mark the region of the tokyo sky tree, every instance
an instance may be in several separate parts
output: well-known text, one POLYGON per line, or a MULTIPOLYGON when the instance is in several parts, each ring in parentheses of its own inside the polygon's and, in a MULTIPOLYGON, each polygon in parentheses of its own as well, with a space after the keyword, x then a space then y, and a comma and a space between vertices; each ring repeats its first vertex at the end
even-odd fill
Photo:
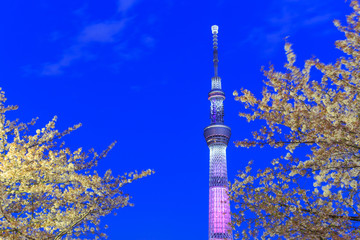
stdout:
POLYGON ((211 103, 210 110, 210 114, 211 124, 204 129, 204 135, 210 150, 209 195, 209 240, 232 240, 233 238, 230 225, 231 220, 230 207, 228 192, 227 169, 226 154, 226 150, 231 134, 231 130, 228 126, 224 125, 224 111, 223 102, 225 98, 225 95, 221 87, 221 79, 218 75, 218 44, 217 40, 218 26, 215 25, 211 27, 213 36, 213 49, 214 77, 212 77, 212 85, 211 90, 209 93, 209 99, 211 103))

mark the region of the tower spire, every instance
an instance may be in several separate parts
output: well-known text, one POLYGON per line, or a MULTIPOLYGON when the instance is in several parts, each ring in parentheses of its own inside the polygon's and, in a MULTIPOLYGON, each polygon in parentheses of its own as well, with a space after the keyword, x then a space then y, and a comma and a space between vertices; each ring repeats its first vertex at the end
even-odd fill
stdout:
POLYGON ((218 42, 217 37, 218 31, 218 27, 217 25, 213 25, 211 28, 213 36, 213 56, 214 72, 214 76, 217 77, 218 75, 218 61, 219 63, 218 56, 218 42))

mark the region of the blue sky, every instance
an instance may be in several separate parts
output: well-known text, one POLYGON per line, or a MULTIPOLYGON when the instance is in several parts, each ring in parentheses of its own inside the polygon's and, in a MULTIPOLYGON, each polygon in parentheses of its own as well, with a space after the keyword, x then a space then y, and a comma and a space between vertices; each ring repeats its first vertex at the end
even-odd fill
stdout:
MULTIPOLYGON (((20 105, 19 111, 9 114, 9 118, 18 118, 26 122, 35 117, 39 117, 38 128, 47 123, 56 114, 59 118, 57 126, 62 130, 81 121, 83 127, 65 138, 67 145, 74 150, 80 146, 88 149, 93 147, 100 152, 115 139, 119 143, 99 165, 100 172, 111 168, 116 175, 133 170, 154 169, 157 174, 133 183, 124 190, 133 196, 135 207, 120 209, 116 217, 110 216, 102 220, 111 227, 107 230, 110 239, 154 240, 207 239, 208 191, 208 150, 203 135, 203 128, 209 124, 209 103, 207 99, 213 72, 212 65, 212 41, 210 27, 214 24, 219 25, 219 71, 227 98, 225 102, 225 123, 232 128, 232 141, 248 137, 258 124, 250 124, 236 115, 243 108, 233 100, 232 92, 243 87, 252 90, 259 96, 264 78, 260 70, 261 66, 268 66, 270 60, 280 71, 285 60, 283 46, 285 36, 293 43, 299 63, 314 55, 326 63, 334 61, 339 54, 334 45, 334 41, 343 37, 332 24, 332 19, 341 19, 351 10, 343 0, 286 0, 266 1, 210 0, 206 1, 140 0, 100 0, 59 1, 37 0, 33 1, 4 1, 0 10, 0 53, 0 85, 6 93, 9 104, 20 105)), ((245 167, 248 161, 253 159, 256 167, 266 167, 279 152, 268 149, 238 149, 230 142, 227 153, 229 180, 233 181, 237 170, 245 167)))

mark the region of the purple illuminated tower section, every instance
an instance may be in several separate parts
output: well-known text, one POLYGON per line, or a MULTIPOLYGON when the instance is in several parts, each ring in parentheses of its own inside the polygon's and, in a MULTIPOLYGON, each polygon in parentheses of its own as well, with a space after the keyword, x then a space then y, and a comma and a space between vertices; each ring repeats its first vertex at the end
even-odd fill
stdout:
POLYGON ((225 95, 221 87, 221 79, 218 75, 218 41, 217 43, 218 26, 215 25, 211 27, 213 36, 213 50, 214 76, 212 79, 212 85, 211 90, 209 93, 209 99, 211 103, 210 110, 210 114, 211 124, 204 129, 204 135, 208 146, 210 150, 209 195, 209 240, 228 240, 233 239, 230 223, 231 221, 230 206, 228 194, 227 164, 226 159, 226 150, 231 134, 231 129, 225 125, 223 119, 224 113, 223 102, 225 98, 225 95))

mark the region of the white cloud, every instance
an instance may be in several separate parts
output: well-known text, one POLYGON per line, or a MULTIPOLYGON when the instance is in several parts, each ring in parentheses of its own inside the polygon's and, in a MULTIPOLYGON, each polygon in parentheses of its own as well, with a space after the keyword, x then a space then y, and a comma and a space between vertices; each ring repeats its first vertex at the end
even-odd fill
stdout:
POLYGON ((285 38, 294 34, 298 31, 305 28, 319 28, 318 34, 327 34, 328 30, 321 27, 323 24, 331 22, 337 17, 338 13, 336 9, 333 9, 322 1, 318 0, 309 1, 303 0, 302 1, 296 0, 280 0, 273 2, 263 19, 263 23, 259 26, 252 29, 245 39, 241 43, 241 45, 248 44, 256 45, 261 47, 262 55, 266 57, 273 54, 278 48, 283 46, 285 38))
POLYGON ((104 43, 113 42, 118 34, 122 31, 125 26, 125 21, 127 20, 121 20, 123 21, 103 22, 102 22, 86 26, 79 35, 78 40, 79 42, 86 43, 97 42, 104 43))
MULTIPOLYGON (((140 0, 118 0, 118 8, 115 15, 108 19, 96 22, 92 22, 86 25, 82 28, 72 37, 73 41, 63 51, 56 61, 45 63, 41 65, 40 69, 29 66, 24 66, 24 72, 27 74, 33 74, 37 73, 44 76, 54 76, 62 74, 65 70, 77 61, 87 61, 95 59, 99 56, 99 53, 95 51, 95 46, 107 46, 117 55, 119 59, 114 61, 122 62, 124 60, 132 60, 140 58, 144 53, 155 46, 155 39, 150 35, 141 31, 136 27, 129 28, 130 25, 134 25, 137 17, 129 16, 129 12, 140 0), (124 31, 128 31, 126 39, 123 34, 124 31)), ((78 15, 88 19, 90 17, 85 14, 86 9, 85 7, 75 13, 78 15)), ((56 32, 56 35, 51 40, 57 42, 62 33, 56 32)))
POLYGON ((74 38, 74 42, 69 48, 65 49, 62 55, 59 60, 52 63, 47 63, 43 64, 43 68, 40 72, 41 75, 49 76, 54 75, 58 75, 62 74, 64 69, 72 64, 77 60, 83 59, 87 60, 95 58, 93 54, 89 53, 88 48, 97 43, 100 44, 106 44, 115 42, 119 41, 121 33, 126 26, 127 18, 121 20, 115 21, 106 21, 90 24, 86 26, 79 32, 77 37, 74 38))
POLYGON ((88 25, 83 28, 78 35, 72 46, 65 50, 61 57, 58 61, 51 63, 45 63, 40 73, 42 75, 48 76, 55 75, 59 75, 63 73, 63 69, 69 66, 77 60, 82 59, 86 59, 86 60, 94 58, 87 50, 88 47, 95 43, 99 43, 103 44, 110 43, 114 42, 119 39, 119 36, 125 26, 126 19, 118 21, 106 21, 88 25))
POLYGON ((41 75, 50 76, 55 75, 59 75, 63 73, 63 68, 67 67, 72 64, 75 60, 82 58, 86 55, 83 51, 81 45, 74 45, 69 49, 68 49, 66 53, 64 53, 60 60, 54 63, 45 63, 41 72, 41 75))
POLYGON ((144 45, 148 48, 153 48, 155 45, 155 40, 152 36, 148 35, 143 35, 141 40, 144 45))
POLYGON ((119 0, 118 5, 118 11, 121 12, 126 12, 130 10, 137 2, 137 0, 119 0))

